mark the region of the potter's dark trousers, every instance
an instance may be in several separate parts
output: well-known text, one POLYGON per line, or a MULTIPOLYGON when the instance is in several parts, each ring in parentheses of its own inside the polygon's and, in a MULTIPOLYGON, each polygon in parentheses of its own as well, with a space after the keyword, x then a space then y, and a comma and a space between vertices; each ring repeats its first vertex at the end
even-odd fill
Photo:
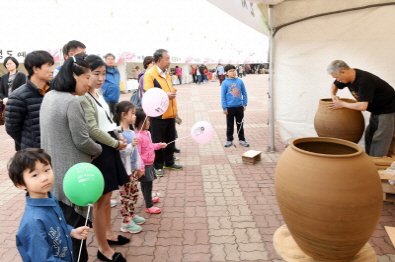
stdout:
POLYGON ((194 84, 195 83, 197 83, 197 78, 196 74, 192 74, 194 84))
MULTIPOLYGON (((176 138, 175 118, 166 119, 150 118, 151 126, 150 128, 152 136, 152 143, 168 143, 174 141, 176 138)), ((155 150, 155 156, 154 169, 163 169, 163 165, 170 166, 174 164, 174 158, 173 160, 174 153, 174 149, 175 143, 171 143, 164 149, 155 150)))
POLYGON ((387 155, 394 133, 395 117, 395 113, 386 114, 376 115, 371 114, 368 126, 365 131, 365 149, 367 154, 374 157, 382 157, 387 155))
POLYGON ((228 115, 226 115, 227 125, 227 131, 226 133, 227 137, 227 141, 233 141, 234 125, 234 120, 236 120, 237 131, 241 130, 240 131, 238 137, 240 142, 245 140, 244 133, 244 129, 242 124, 241 126, 241 123, 244 117, 244 113, 243 106, 239 107, 227 107, 228 115))

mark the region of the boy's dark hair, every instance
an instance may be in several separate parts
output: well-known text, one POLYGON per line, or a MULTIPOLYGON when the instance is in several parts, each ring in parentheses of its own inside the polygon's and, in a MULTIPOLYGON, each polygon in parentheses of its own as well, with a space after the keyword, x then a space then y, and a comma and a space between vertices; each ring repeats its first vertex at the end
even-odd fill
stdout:
POLYGON ((163 57, 163 53, 168 53, 168 51, 164 49, 158 49, 158 51, 157 49, 153 55, 153 59, 156 64, 159 60, 159 59, 163 57))
POLYGON ((30 172, 35 169, 36 163, 38 161, 46 165, 51 165, 51 158, 43 149, 35 148, 28 148, 16 152, 14 156, 10 160, 8 164, 8 168, 9 176, 15 186, 19 185, 26 186, 23 177, 23 171, 28 170, 30 172))
POLYGON ((11 57, 6 57, 4 60, 4 66, 5 68, 8 61, 9 60, 11 59, 16 65, 16 69, 17 67, 18 69, 19 63, 15 57, 13 57, 9 56, 11 57))
POLYGON ((226 72, 233 69, 235 69, 237 68, 233 65, 227 64, 229 65, 226 65, 224 69, 225 71, 226 72))
POLYGON ((115 56, 111 53, 107 53, 104 57, 106 60, 108 56, 109 58, 110 56, 114 58, 115 60, 115 56))
POLYGON ((67 48, 67 44, 65 44, 62 49, 63 57, 65 60, 67 55, 68 58, 67 48))
POLYGON ((41 66, 47 63, 51 65, 55 64, 54 63, 54 61, 53 57, 46 51, 40 50, 38 51, 34 51, 30 53, 28 53, 25 59, 24 64, 25 67, 28 72, 29 79, 34 73, 33 68, 34 67, 41 68, 41 66))
POLYGON ((76 40, 72 40, 70 41, 66 44, 66 48, 65 52, 68 56, 69 54, 69 53, 72 49, 83 48, 85 49, 87 47, 81 42, 76 40))
MULTIPOLYGON (((135 108, 134 104, 132 102, 128 101, 122 101, 118 103, 116 107, 116 111, 113 117, 114 122, 119 126, 121 121, 121 115, 122 113, 126 113, 126 115, 129 111, 130 110, 135 108)), ((133 129, 133 127, 131 124, 130 128, 133 129)))
POLYGON ((98 67, 105 66, 105 64, 104 62, 99 56, 95 55, 89 55, 85 57, 85 61, 87 61, 90 67, 91 71, 92 71, 98 68, 98 67))
POLYGON ((52 89, 63 92, 67 92, 71 93, 75 92, 76 85, 76 81, 73 75, 73 73, 78 76, 87 72, 90 68, 90 67, 87 61, 85 61, 86 54, 78 54, 74 56, 69 58, 68 58, 52 82, 52 89))
POLYGON ((146 56, 144 59, 143 63, 144 69, 147 69, 149 64, 151 64, 153 61, 153 57, 151 56, 146 56))
POLYGON ((135 123, 134 127, 135 125, 135 130, 136 130, 140 131, 138 129, 140 122, 141 124, 143 123, 145 118, 146 118, 146 115, 142 108, 141 109, 140 107, 136 109, 136 119, 135 123))

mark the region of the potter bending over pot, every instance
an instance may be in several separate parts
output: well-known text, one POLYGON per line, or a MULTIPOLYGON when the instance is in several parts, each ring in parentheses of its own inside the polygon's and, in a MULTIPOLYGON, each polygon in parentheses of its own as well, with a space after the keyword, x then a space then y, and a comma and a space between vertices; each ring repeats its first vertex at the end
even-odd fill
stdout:
POLYGON ((338 60, 331 62, 327 69, 328 73, 332 75, 332 77, 336 79, 331 86, 331 94, 333 101, 329 106, 332 110, 344 108, 361 111, 367 111, 371 112, 369 123, 365 131, 365 150, 368 155, 378 157, 382 157, 387 155, 394 134, 395 114, 395 91, 389 84, 377 76, 363 70, 350 68, 344 61, 338 60), (338 89, 342 89, 348 87, 351 93, 357 101, 356 103, 349 103, 341 100, 336 96, 338 89))

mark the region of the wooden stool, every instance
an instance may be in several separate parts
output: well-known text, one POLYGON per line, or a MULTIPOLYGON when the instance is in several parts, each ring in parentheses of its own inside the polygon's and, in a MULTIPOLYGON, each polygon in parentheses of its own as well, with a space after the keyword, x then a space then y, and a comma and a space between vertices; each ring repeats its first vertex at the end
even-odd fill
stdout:
MULTIPOLYGON (((286 225, 283 225, 277 229, 273 237, 273 241, 274 247, 278 255, 282 257, 285 261, 290 262, 319 262, 320 260, 313 259, 304 253, 298 246, 291 235, 286 225)), ((376 255, 373 249, 369 243, 366 243, 364 247, 360 251, 350 262, 376 262, 377 260, 376 255)))

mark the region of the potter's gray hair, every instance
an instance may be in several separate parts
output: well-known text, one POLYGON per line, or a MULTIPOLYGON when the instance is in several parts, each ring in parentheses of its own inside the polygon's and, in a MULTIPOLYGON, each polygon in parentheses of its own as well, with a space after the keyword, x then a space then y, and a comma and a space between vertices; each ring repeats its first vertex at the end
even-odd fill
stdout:
POLYGON ((327 69, 327 72, 330 74, 338 74, 340 70, 346 69, 346 70, 351 68, 343 61, 341 60, 333 60, 329 65, 327 69))

